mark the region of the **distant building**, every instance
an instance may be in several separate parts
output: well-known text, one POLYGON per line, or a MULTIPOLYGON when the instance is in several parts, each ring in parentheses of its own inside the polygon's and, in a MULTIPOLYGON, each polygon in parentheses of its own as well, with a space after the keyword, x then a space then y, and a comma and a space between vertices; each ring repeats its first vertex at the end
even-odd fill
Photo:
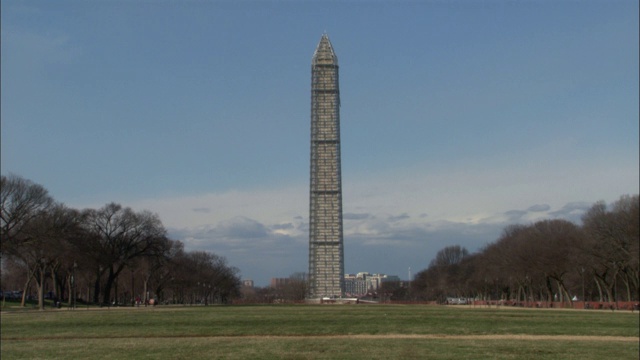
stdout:
POLYGON ((250 279, 245 279, 247 280, 242 280, 242 285, 245 287, 250 287, 250 288, 254 287, 254 281, 250 279))
POLYGON ((359 274, 345 274, 344 281, 344 291, 347 296, 359 296, 363 295, 367 293, 369 289, 369 287, 367 283, 367 279, 359 275, 363 273, 359 274))
POLYGON ((368 293, 373 293, 379 290, 383 283, 388 282, 399 282, 401 281, 399 277, 395 275, 373 274, 366 272, 361 272, 356 274, 345 274, 344 279, 345 294, 348 296, 362 296, 368 293))
POLYGON ((289 278, 271 278, 270 285, 270 287, 275 288, 281 288, 285 286, 290 283, 291 279, 289 278))

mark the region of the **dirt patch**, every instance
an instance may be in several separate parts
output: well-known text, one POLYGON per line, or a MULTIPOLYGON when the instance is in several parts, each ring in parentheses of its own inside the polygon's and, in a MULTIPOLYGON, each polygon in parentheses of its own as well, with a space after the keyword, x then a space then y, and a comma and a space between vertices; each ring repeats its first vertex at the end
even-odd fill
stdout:
POLYGON ((17 337, 2 337, 3 341, 17 340, 22 341, 55 340, 114 339, 168 339, 191 338, 224 339, 297 339, 362 339, 366 340, 387 339, 446 340, 511 340, 534 341, 574 341, 597 342, 640 342, 640 337, 606 336, 553 335, 501 335, 497 334, 487 335, 455 335, 433 334, 355 334, 351 335, 265 335, 211 336, 188 335, 180 336, 132 336, 70 337, 63 336, 59 337, 52 336, 48 337, 29 338, 17 337))
POLYGON ((350 335, 336 336, 342 338, 347 337, 351 338, 374 339, 441 339, 464 340, 527 340, 531 341, 538 340, 567 341, 597 341, 608 342, 612 341, 621 342, 639 342, 640 338, 636 337, 610 336, 590 336, 568 335, 502 335, 497 334, 487 335, 451 335, 429 334, 424 335, 414 334, 405 335, 403 334, 389 334, 385 335, 350 335))

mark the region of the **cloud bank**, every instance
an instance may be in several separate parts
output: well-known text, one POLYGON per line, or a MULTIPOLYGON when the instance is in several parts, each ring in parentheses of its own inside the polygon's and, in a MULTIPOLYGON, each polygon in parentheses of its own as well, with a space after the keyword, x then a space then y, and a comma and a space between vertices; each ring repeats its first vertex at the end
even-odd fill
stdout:
MULTIPOLYGON (((539 173, 531 177, 532 168, 516 167, 497 172, 469 171, 453 168, 445 173, 414 171, 400 175, 379 174, 375 177, 345 178, 344 211, 345 271, 350 272, 380 272, 407 277, 409 267, 414 273, 425 268, 438 250, 446 246, 458 244, 473 252, 496 240, 506 225, 520 223, 524 224, 543 219, 560 218, 579 223, 582 215, 596 200, 614 201, 625 192, 617 193, 619 188, 635 189, 626 182, 634 181, 628 173, 619 186, 597 186, 601 182, 607 185, 595 170, 587 188, 604 197, 592 198, 583 191, 575 193, 575 179, 539 173)), ((173 239, 183 241, 188 250, 207 250, 226 257, 232 265, 239 268, 243 278, 251 278, 259 285, 268 285, 270 277, 286 277, 295 272, 306 271, 308 264, 308 186, 301 184, 279 188, 258 190, 236 190, 220 193, 140 201, 133 207, 158 212, 173 239)), ((600 176, 608 178, 614 172, 623 173, 628 170, 617 168, 600 176)))

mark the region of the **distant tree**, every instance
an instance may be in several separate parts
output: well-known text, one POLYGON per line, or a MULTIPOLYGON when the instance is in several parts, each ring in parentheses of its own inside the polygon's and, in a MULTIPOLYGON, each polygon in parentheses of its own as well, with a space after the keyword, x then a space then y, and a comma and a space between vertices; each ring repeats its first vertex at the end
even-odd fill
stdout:
POLYGON ((553 301, 556 294, 560 295, 560 300, 571 300, 565 281, 568 275, 577 269, 575 262, 575 248, 581 237, 580 229, 574 224, 564 220, 543 220, 530 225, 514 225, 506 227, 501 237, 483 251, 485 279, 495 287, 496 297, 508 298, 531 301, 544 295, 544 300, 553 301))
POLYGON ((97 210, 89 209, 84 211, 84 224, 86 231, 90 234, 80 246, 86 250, 86 254, 93 257, 96 276, 96 282, 94 296, 94 301, 98 303, 101 290, 103 295, 102 303, 109 303, 112 287, 118 276, 127 266, 140 257, 148 256, 157 252, 159 247, 164 245, 166 232, 158 216, 148 211, 135 212, 130 208, 123 208, 120 204, 110 203, 97 210), (105 276, 105 283, 103 287, 100 286, 100 281, 103 275, 105 276))
POLYGON ((168 268, 170 279, 166 287, 169 291, 171 295, 171 302, 179 304, 185 304, 189 302, 188 296, 193 287, 192 282, 195 283, 192 279, 195 275, 193 268, 192 270, 191 260, 182 246, 180 246, 170 259, 169 263, 166 265, 168 268))
MULTIPOLYGON (((465 287, 468 279, 464 276, 468 271, 467 267, 462 265, 469 256, 469 253, 467 249, 458 245, 453 245, 441 249, 430 263, 428 268, 417 273, 412 284, 412 295, 418 299, 427 300, 435 300, 440 302, 444 302, 448 296, 460 296, 467 292, 465 287)), ((400 297, 399 287, 395 286, 396 298, 400 297)))
POLYGON ((614 291, 618 279, 624 284, 627 300, 638 299, 639 269, 638 264, 640 235, 639 234, 639 199, 637 195, 632 196, 624 196, 614 203, 610 211, 604 202, 599 202, 593 205, 583 217, 583 227, 586 234, 586 238, 581 247, 586 257, 585 264, 593 275, 600 294, 601 299, 605 298, 609 301, 614 301, 614 291))
POLYGON ((146 271, 147 278, 149 285, 160 301, 164 301, 164 289, 170 284, 172 277, 172 262, 178 254, 184 253, 184 246, 182 242, 169 239, 165 239, 164 246, 160 246, 157 253, 152 256, 143 259, 144 263, 143 267, 146 271))
POLYGON ((640 235, 639 195, 623 196, 609 207, 603 202, 596 203, 584 214, 582 227, 562 219, 543 220, 527 225, 510 225, 505 227, 500 237, 475 254, 470 255, 463 249, 455 246, 447 247, 438 252, 427 269, 417 273, 412 286, 415 295, 422 299, 443 301, 446 296, 472 295, 484 299, 528 301, 570 301, 579 293, 584 298, 598 294, 600 301, 616 301, 624 293, 628 302, 640 299, 639 279, 640 235))
POLYGON ((580 230, 575 224, 565 220, 545 220, 534 223, 530 228, 530 232, 524 246, 523 250, 531 255, 535 254, 535 263, 529 265, 536 272, 543 275, 545 280, 545 285, 547 292, 549 301, 554 300, 554 295, 558 294, 560 302, 571 301, 571 297, 566 287, 565 281, 567 277, 571 272, 575 271, 579 268, 575 263, 576 256, 575 255, 576 247, 582 237, 580 230))
POLYGON ((241 295, 243 303, 250 303, 269 304, 275 302, 273 301, 279 297, 276 293, 277 290, 269 286, 264 287, 255 287, 249 288, 243 287, 241 290, 241 295))
POLYGON ((408 301, 412 299, 410 299, 409 288, 406 282, 398 281, 384 281, 381 285, 378 291, 384 301, 408 301))
POLYGON ((23 231, 25 227, 43 212, 48 210, 55 202, 44 187, 31 181, 15 175, 4 176, 0 176, 0 251, 3 253, 10 251, 17 252, 23 244, 31 240, 23 231))
POLYGON ((435 258, 431 261, 430 266, 444 266, 458 264, 467 256, 470 254, 467 249, 458 245, 454 245, 452 246, 448 246, 442 249, 436 254, 435 258))
POLYGON ((288 296, 292 301, 297 302, 304 301, 307 295, 309 288, 308 281, 308 277, 306 273, 302 272, 296 272, 289 276, 288 292, 288 296))
POLYGON ((237 268, 228 266, 225 258, 206 251, 199 251, 185 252, 181 250, 176 252, 168 264, 170 268, 170 280, 165 287, 172 293, 173 302, 182 304, 202 302, 206 304, 211 302, 218 303, 225 303, 240 295, 240 281, 237 268))
POLYGON ((290 275, 284 282, 279 284, 274 288, 271 289, 275 298, 279 301, 290 302, 294 303, 303 301, 306 297, 308 289, 308 281, 306 273, 298 272, 290 275))
POLYGON ((464 258, 460 265, 460 280, 463 284, 461 285, 462 291, 460 296, 469 298, 474 297, 481 299, 489 299, 491 294, 496 290, 495 282, 499 282, 504 285, 504 277, 497 269, 494 264, 488 261, 487 253, 488 249, 484 250, 470 255, 464 258))
MULTIPOLYGON (((70 237, 77 236, 79 230, 80 220, 79 213, 60 204, 56 204, 47 210, 42 212, 27 225, 24 229, 30 240, 22 245, 20 253, 16 255, 23 260, 30 270, 30 274, 36 282, 38 293, 38 303, 40 310, 44 309, 44 283, 50 276, 54 282, 53 287, 54 291, 58 290, 56 272, 59 271, 69 247, 66 242, 70 237)), ((55 292, 56 297, 60 296, 60 292, 55 292)))
POLYGON ((546 283, 544 274, 538 264, 541 254, 545 250, 532 240, 532 225, 510 225, 504 229, 502 235, 496 242, 485 249, 485 258, 488 268, 485 276, 489 287, 493 286, 494 299, 505 295, 503 290, 501 294, 499 290, 507 288, 510 297, 519 299, 521 297, 530 301, 539 295, 541 291, 547 291, 546 283), (514 290, 518 293, 514 297, 514 290))
POLYGON ((1 176, 0 221, 0 251, 2 270, 2 286, 24 279, 23 304, 33 281, 37 284, 39 304, 43 308, 45 283, 51 279, 55 296, 62 300, 66 293, 77 294, 79 289, 86 289, 86 301, 90 299, 90 288, 93 283, 93 302, 109 303, 114 289, 114 299, 125 299, 141 287, 145 297, 152 292, 159 298, 168 289, 175 301, 178 296, 183 303, 188 292, 193 302, 196 296, 202 299, 225 303, 238 296, 240 288, 239 269, 228 265, 225 258, 206 252, 185 252, 183 243, 166 238, 165 230, 157 215, 147 211, 137 212, 114 203, 110 203, 99 209, 87 209, 81 212, 54 202, 44 187, 17 176, 1 176), (118 277, 125 268, 131 272, 131 286, 121 286, 128 290, 120 293, 118 289, 118 277), (135 288, 135 278, 141 279, 135 288))
POLYGON ((41 251, 42 240, 34 230, 39 219, 43 218, 49 209, 54 205, 54 201, 45 188, 19 176, 0 176, 0 255, 13 257, 22 263, 27 272, 22 299, 22 306, 24 306, 27 292, 37 267, 42 268, 42 263, 39 258, 33 256, 32 251, 41 251))
POLYGON ((224 304, 230 302, 231 300, 240 296, 241 281, 239 275, 239 269, 235 267, 228 265, 225 257, 214 255, 213 271, 212 284, 212 294, 217 301, 224 304))

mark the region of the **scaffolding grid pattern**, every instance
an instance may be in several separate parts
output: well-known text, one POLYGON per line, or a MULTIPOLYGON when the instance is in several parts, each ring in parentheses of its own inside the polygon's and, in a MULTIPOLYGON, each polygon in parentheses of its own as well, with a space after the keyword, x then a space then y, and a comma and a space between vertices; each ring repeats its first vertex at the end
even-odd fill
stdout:
POLYGON ((329 297, 341 297, 343 293, 344 264, 343 251, 342 189, 341 180, 340 138, 338 65, 336 57, 328 38, 325 33, 318 45, 312 61, 311 126, 310 199, 309 266, 310 298, 329 297))

